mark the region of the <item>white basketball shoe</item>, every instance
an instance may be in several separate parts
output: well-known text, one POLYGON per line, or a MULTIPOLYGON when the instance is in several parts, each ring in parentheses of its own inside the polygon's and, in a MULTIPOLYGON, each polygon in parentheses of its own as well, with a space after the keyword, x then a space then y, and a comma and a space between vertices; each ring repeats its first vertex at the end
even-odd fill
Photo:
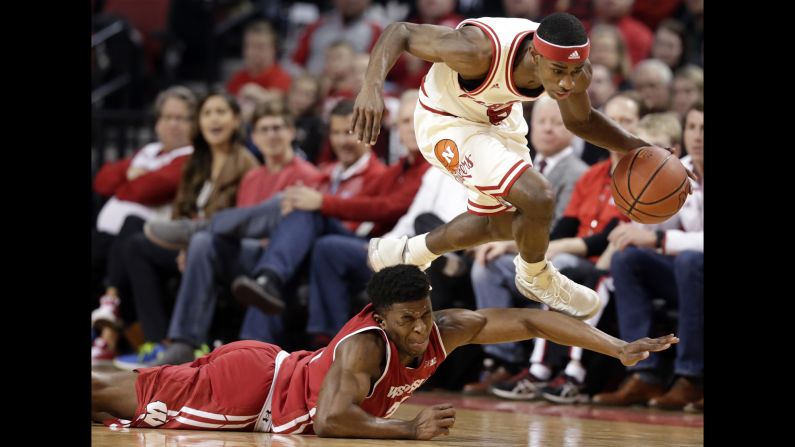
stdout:
POLYGON ((600 308, 600 302, 598 294, 594 291, 573 281, 562 274, 548 260, 544 269, 537 276, 530 276, 524 273, 521 265, 523 261, 518 254, 514 261, 517 271, 515 282, 520 293, 529 299, 546 304, 552 309, 581 320, 587 320, 596 314, 600 308))
POLYGON ((411 262, 411 254, 408 247, 408 236, 403 236, 400 238, 372 238, 369 243, 368 248, 368 264, 373 271, 377 272, 387 267, 402 264, 407 264, 416 265, 422 270, 428 269, 430 263, 418 265, 411 262))

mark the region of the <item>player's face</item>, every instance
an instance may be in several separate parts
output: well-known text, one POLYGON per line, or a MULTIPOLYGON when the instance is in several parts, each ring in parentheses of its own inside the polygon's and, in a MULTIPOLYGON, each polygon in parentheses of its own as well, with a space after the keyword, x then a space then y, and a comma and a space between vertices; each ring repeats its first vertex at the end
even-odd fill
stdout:
POLYGON ((428 297, 419 300, 399 303, 395 303, 381 316, 383 320, 380 325, 386 332, 390 340, 394 342, 400 352, 413 357, 421 356, 428 347, 433 324, 432 304, 430 298, 428 297))
POLYGON ((567 98, 575 88, 582 83, 587 82, 583 69, 585 64, 583 62, 571 63, 566 63, 550 60, 537 54, 536 61, 541 82, 550 97, 557 100, 562 100, 567 98))

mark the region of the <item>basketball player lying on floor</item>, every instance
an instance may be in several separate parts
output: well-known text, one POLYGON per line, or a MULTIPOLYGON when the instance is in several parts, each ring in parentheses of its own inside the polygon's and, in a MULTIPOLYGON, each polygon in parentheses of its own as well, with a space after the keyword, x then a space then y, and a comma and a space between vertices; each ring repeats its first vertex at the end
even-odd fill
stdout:
POLYGON ((578 346, 617 358, 625 365, 633 365, 653 352, 665 350, 679 341, 673 334, 654 339, 646 338, 627 343, 562 313, 533 309, 448 309, 433 313, 431 306, 428 277, 415 266, 400 265, 383 269, 374 275, 366 288, 372 302, 349 321, 325 348, 313 352, 303 351, 287 353, 277 346, 256 341, 241 341, 228 344, 193 362, 177 366, 162 366, 106 375, 92 372, 92 418, 112 427, 134 427, 180 429, 205 429, 314 434, 324 437, 427 439, 449 433, 455 422, 455 409, 448 403, 423 409, 413 420, 388 419, 404 401, 434 373, 450 352, 463 345, 500 343, 542 337, 560 344, 578 346))

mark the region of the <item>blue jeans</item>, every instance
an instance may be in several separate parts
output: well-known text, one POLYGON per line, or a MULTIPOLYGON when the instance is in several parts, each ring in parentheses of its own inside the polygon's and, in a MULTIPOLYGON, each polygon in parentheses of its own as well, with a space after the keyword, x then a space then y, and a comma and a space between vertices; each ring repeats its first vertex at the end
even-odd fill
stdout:
POLYGON ((307 332, 311 334, 324 334, 333 336, 342 328, 349 318, 351 297, 365 288, 367 282, 372 275, 372 271, 367 266, 367 239, 354 236, 333 234, 320 237, 315 243, 311 258, 310 275, 310 290, 308 312, 307 332))
MULTIPOLYGON (((623 251, 615 253, 610 264, 615 288, 615 298, 620 334, 625 341, 631 341, 651 335, 652 319, 652 299, 663 298, 669 303, 678 305, 679 313, 677 332, 680 342, 674 347, 677 351, 674 367, 675 374, 698 377, 703 376, 704 331, 703 252, 685 251, 676 256, 667 256, 648 249, 629 247, 623 251)), ((651 353, 650 357, 627 369, 633 370, 656 369, 661 366, 659 353, 651 353)))
POLYGON ((316 239, 327 234, 337 234, 353 236, 352 232, 337 219, 326 217, 318 212, 294 211, 283 217, 280 222, 270 234, 270 242, 267 249, 258 261, 254 270, 255 272, 266 268, 278 274, 284 283, 289 281, 298 270, 304 260, 312 249, 316 239))
MULTIPOLYGON (((515 266, 513 262, 516 254, 504 254, 483 266, 476 262, 472 265, 471 278, 477 309, 488 308, 505 308, 514 307, 515 297, 521 297, 515 285, 515 266)), ((522 347, 518 342, 503 343, 483 345, 484 352, 492 356, 509 363, 518 363, 526 360, 522 347)), ((529 300, 523 300, 527 302, 527 307, 531 307, 529 300)))
MULTIPOLYGON (((211 326, 217 300, 219 287, 227 287, 236 276, 243 274, 250 274, 263 250, 258 239, 238 239, 214 235, 207 231, 197 232, 192 238, 187 253, 186 265, 168 332, 168 338, 183 340, 197 347, 206 342, 208 333, 211 326)), ((253 333, 247 333, 241 328, 241 338, 252 338, 271 343, 276 343, 281 335, 282 323, 280 316, 264 315, 256 308, 248 307, 244 322, 254 319, 258 324, 267 319, 266 329, 253 333)))

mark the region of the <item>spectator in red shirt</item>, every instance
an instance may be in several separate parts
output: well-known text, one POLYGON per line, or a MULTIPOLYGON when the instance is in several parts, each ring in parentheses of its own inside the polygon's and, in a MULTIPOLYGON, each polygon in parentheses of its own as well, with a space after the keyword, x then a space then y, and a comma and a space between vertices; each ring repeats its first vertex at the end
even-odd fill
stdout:
POLYGON ((243 50, 244 68, 234 73, 226 85, 226 89, 235 96, 239 95, 241 89, 248 84, 253 84, 273 95, 275 90, 280 95, 285 94, 289 89, 291 81, 290 75, 277 63, 276 55, 277 43, 277 35, 267 22, 261 21, 250 24, 246 29, 244 35, 243 50))
POLYGON ((130 158, 105 164, 99 171, 94 180, 94 191, 102 196, 109 197, 98 215, 95 229, 92 233, 92 278, 104 283, 95 285, 95 289, 105 289, 105 294, 100 300, 100 306, 92 314, 92 325, 101 331, 101 336, 96 338, 92 350, 92 362, 111 361, 116 346, 117 332, 111 329, 120 326, 120 319, 117 313, 119 289, 129 289, 122 248, 129 236, 141 232, 145 221, 156 216, 165 217, 171 215, 171 204, 176 194, 183 167, 193 151, 190 139, 197 100, 193 93, 185 87, 175 86, 160 93, 155 102, 156 121, 155 128, 158 140, 143 147, 130 158))

